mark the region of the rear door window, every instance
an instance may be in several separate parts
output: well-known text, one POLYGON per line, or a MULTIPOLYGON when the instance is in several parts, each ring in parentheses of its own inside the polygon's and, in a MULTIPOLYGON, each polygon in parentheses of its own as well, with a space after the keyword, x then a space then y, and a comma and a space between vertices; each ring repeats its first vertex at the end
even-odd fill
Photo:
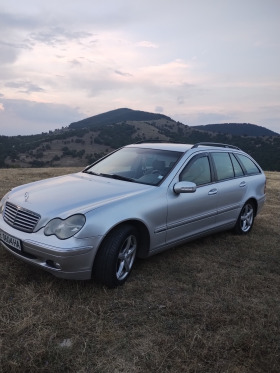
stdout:
POLYGON ((244 175, 243 171, 241 166, 233 154, 231 154, 231 158, 234 170, 235 176, 235 177, 239 177, 244 175))
POLYGON ((251 159, 244 155, 239 154, 235 154, 237 158, 241 161, 241 163, 245 170, 248 175, 257 174, 261 172, 259 168, 257 166, 251 159))
POLYGON ((230 157, 229 153, 219 152, 216 153, 214 152, 210 154, 212 154, 212 158, 213 158, 216 170, 217 178, 218 181, 234 178, 234 173, 233 166, 230 157))

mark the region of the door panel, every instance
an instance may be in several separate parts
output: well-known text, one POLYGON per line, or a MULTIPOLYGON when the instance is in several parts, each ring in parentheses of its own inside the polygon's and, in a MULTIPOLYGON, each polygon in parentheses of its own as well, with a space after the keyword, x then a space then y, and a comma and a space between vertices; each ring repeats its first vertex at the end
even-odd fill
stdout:
POLYGON ((223 225, 233 223, 235 223, 237 219, 241 209, 241 203, 243 200, 247 190, 247 186, 246 181, 242 178, 238 178, 236 179, 228 180, 221 182, 217 185, 218 193, 219 197, 217 201, 217 225, 223 225))
POLYGON ((194 193, 181 193, 179 196, 174 193, 173 188, 170 188, 168 192, 168 206, 167 229, 167 243, 170 243, 182 240, 185 238, 193 236, 215 227, 216 219, 217 193, 213 193, 214 189, 213 185, 200 186, 194 193))
POLYGON ((173 243, 209 230, 215 226, 215 221, 217 209, 217 198, 218 192, 215 184, 212 183, 212 174, 208 154, 203 153, 193 157, 187 164, 174 182, 169 188, 167 196, 168 202, 167 231, 167 243, 173 243), (178 194, 174 193, 173 187, 176 181, 185 181, 194 182, 197 186, 195 193, 184 193, 178 194))
POLYGON ((219 197, 217 201, 217 225, 220 226, 230 224, 234 224, 238 217, 242 206, 240 204, 246 194, 247 188, 246 179, 243 174, 242 169, 234 157, 231 157, 229 153, 225 152, 213 152, 211 154, 216 172, 217 182, 217 188, 219 197))

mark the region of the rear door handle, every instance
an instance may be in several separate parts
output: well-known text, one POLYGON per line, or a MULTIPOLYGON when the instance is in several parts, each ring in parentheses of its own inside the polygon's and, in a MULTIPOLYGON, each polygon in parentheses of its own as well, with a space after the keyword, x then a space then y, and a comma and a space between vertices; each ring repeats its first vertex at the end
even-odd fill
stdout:
POLYGON ((243 181, 238 185, 241 187, 245 187, 246 186, 246 182, 244 181, 243 181))
POLYGON ((213 195, 217 194, 218 190, 216 189, 211 189, 208 193, 208 195, 213 195))

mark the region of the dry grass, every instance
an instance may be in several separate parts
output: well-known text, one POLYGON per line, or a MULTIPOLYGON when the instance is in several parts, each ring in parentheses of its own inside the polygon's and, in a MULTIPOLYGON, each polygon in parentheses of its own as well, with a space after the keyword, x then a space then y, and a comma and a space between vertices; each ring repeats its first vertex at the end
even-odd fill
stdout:
MULTIPOLYGON (((91 282, 77 282, 57 279, 46 273, 20 262, 1 249, 0 258, 1 303, 0 308, 0 372, 94 372, 98 373, 113 372, 197 372, 234 373, 261 372, 278 373, 280 369, 280 282, 279 223, 280 173, 268 172, 267 202, 263 211, 257 218, 252 233, 244 238, 228 232, 211 236, 174 249, 145 260, 138 261, 128 282, 121 288, 108 290, 91 282)), ((18 169, 14 170, 1 170, 1 195, 14 185, 64 172, 70 172, 70 169, 18 169)))

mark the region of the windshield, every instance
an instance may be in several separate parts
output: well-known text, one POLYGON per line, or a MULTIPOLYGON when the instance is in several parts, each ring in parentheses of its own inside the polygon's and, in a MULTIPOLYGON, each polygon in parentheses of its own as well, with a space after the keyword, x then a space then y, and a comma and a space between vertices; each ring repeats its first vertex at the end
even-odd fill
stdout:
POLYGON ((91 173, 99 176, 116 178, 133 182, 137 182, 152 185, 158 185, 174 166, 183 153, 179 152, 154 149, 146 149, 134 147, 130 147, 128 148, 123 148, 111 154, 85 170, 84 172, 91 173))

